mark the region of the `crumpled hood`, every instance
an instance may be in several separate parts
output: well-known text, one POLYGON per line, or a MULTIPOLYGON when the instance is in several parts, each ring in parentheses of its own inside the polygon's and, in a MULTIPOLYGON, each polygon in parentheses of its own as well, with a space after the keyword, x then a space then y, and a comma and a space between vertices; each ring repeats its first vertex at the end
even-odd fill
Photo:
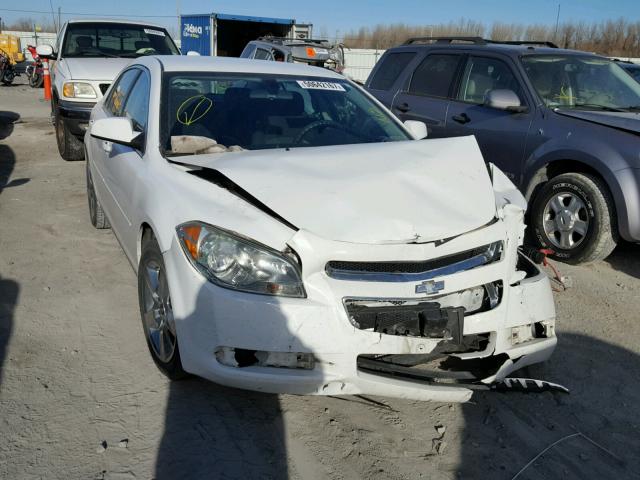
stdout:
POLYGON ((71 79, 76 80, 98 80, 113 81, 120 71, 135 59, 129 58, 111 58, 107 57, 93 58, 64 58, 63 61, 71 79))
POLYGON ((566 116, 572 117, 591 122, 635 133, 640 133, 640 113, 632 112, 613 112, 591 111, 586 111, 570 109, 563 109, 559 108, 554 110, 557 113, 566 116))
POLYGON ((391 243, 424 242, 446 239, 478 228, 490 222, 496 212, 494 192, 484 161, 474 137, 455 138, 340 146, 251 151, 170 158, 175 162, 204 166, 218 171, 296 227, 331 240, 358 243, 391 243))

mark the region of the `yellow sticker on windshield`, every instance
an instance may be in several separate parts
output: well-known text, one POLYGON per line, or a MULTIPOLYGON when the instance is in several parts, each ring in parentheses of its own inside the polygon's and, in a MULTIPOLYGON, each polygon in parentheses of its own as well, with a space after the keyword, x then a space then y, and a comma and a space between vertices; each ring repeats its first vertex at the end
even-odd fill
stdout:
POLYGON ((203 95, 196 95, 186 99, 186 100, 182 102, 177 110, 176 115, 177 121, 182 124, 188 126, 194 124, 205 116, 213 106, 213 101, 205 96, 203 95))

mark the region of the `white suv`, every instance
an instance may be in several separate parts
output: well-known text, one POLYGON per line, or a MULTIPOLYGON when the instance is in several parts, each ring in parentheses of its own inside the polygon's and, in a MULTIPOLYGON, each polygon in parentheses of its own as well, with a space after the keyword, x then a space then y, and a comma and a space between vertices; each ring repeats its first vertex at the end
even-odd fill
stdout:
POLYGON ((52 85, 52 115, 55 125, 57 142, 60 154, 66 160, 80 160, 84 158, 83 137, 88 125, 91 110, 95 104, 106 92, 116 75, 134 58, 144 55, 180 55, 179 50, 164 27, 145 23, 111 20, 86 19, 69 21, 63 26, 54 49, 49 46, 38 46, 39 55, 55 61, 51 67, 52 85))

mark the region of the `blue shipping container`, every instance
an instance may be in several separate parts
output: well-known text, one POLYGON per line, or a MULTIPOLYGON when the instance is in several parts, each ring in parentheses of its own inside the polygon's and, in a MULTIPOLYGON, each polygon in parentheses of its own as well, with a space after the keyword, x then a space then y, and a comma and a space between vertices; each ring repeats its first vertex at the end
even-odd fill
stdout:
POLYGON ((181 50, 184 55, 191 50, 199 53, 204 56, 208 56, 212 54, 211 49, 211 15, 195 15, 193 16, 185 16, 181 17, 181 50))

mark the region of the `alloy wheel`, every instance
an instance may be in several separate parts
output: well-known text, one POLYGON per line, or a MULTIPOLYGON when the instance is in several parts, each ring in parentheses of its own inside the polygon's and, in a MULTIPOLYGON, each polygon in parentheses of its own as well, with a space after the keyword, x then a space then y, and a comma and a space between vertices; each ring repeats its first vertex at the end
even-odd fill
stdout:
POLYGON ((142 266, 144 279, 143 298, 143 319, 147 336, 154 353, 161 362, 166 363, 170 362, 174 355, 176 348, 176 332, 168 286, 165 273, 162 266, 151 258, 142 266))
POLYGON ((589 226, 589 217, 585 202, 575 194, 568 192, 563 192, 553 196, 547 203, 544 210, 543 227, 548 240, 556 247, 565 250, 570 250, 579 246, 585 240, 589 226))

